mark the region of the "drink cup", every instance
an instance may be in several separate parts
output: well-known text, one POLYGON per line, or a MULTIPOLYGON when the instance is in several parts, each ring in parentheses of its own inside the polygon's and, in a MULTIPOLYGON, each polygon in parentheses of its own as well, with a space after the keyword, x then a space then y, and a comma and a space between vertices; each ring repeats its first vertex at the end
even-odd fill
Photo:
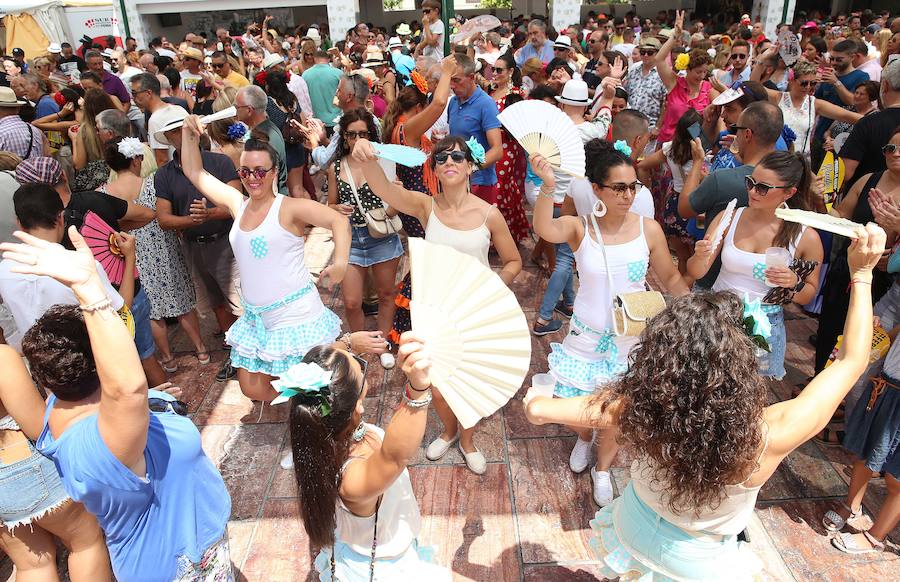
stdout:
POLYGON ((553 396, 556 380, 551 374, 545 373, 534 375, 532 379, 532 385, 535 395, 551 397, 553 396))
MULTIPOLYGON (((769 247, 765 253, 765 260, 767 269, 773 267, 786 267, 789 265, 792 258, 791 252, 782 247, 769 247)), ((766 277, 765 282, 767 286, 772 287, 778 286, 766 277)))

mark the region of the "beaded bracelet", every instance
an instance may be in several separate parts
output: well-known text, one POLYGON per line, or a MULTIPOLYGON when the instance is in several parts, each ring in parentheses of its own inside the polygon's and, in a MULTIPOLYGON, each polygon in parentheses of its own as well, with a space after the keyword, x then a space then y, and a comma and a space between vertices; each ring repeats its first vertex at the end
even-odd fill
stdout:
POLYGON ((418 389, 414 388, 411 384, 411 382, 407 381, 406 386, 406 387, 408 391, 410 390, 414 392, 418 392, 421 393, 426 391, 431 388, 430 387, 423 389, 418 389))
POLYGON ((346 345, 346 351, 353 353, 352 348, 351 337, 351 333, 347 332, 340 337, 338 341, 346 345))
POLYGON ((92 304, 86 305, 79 305, 80 311, 87 313, 92 313, 103 310, 108 309, 112 307, 111 301, 107 298, 105 298, 92 304))
POLYGON ((867 281, 859 279, 852 279, 851 283, 855 284, 872 285, 872 281, 867 281))
POLYGON ((424 399, 411 399, 408 391, 404 391, 403 401, 405 405, 411 408, 420 408, 427 407, 432 401, 432 395, 430 389, 424 399))

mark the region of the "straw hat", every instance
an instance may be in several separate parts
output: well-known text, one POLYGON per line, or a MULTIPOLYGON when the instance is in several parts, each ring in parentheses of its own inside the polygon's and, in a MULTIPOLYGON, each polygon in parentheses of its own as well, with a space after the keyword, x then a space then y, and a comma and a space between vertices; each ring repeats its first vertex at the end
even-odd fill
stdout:
POLYGON ((410 27, 407 23, 402 23, 397 26, 396 33, 399 36, 408 36, 412 34, 410 27))
POLYGON ((180 51, 180 55, 184 58, 190 58, 202 62, 204 58, 204 54, 201 50, 194 47, 186 47, 180 51))
POLYGON ((284 64, 284 60, 282 56, 278 54, 274 53, 270 53, 264 58, 263 63, 263 68, 268 69, 272 67, 277 65, 284 64))
POLYGON ((0 107, 10 108, 17 107, 27 104, 24 100, 19 100, 12 88, 0 86, 0 107))
POLYGON ((366 56, 366 61, 360 66, 367 68, 372 68, 377 66, 386 65, 383 54, 379 51, 369 51, 366 56))

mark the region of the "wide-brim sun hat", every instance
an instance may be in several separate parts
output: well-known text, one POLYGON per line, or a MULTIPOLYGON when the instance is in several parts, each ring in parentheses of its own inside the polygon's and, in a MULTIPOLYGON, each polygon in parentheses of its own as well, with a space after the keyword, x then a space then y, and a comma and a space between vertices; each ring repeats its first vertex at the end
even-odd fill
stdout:
POLYGON ((162 123, 160 129, 154 132, 154 136, 157 141, 165 145, 172 145, 165 136, 165 132, 182 127, 186 118, 188 117, 188 113, 180 106, 171 106, 162 110, 160 114, 162 123))
POLYGON ((562 104, 577 106, 588 106, 591 102, 587 84, 579 78, 567 81, 564 86, 561 95, 555 97, 556 101, 562 104))
POLYGON ((194 59, 198 61, 203 61, 204 55, 202 51, 194 47, 185 47, 179 51, 180 55, 184 58, 189 58, 194 59))
POLYGON ((18 107, 26 104, 26 101, 18 99, 18 98, 12 88, 0 86, 0 107, 10 108, 14 107, 18 107))
POLYGON ((410 27, 407 23, 401 23, 396 30, 396 34, 399 36, 407 36, 412 34, 410 27))

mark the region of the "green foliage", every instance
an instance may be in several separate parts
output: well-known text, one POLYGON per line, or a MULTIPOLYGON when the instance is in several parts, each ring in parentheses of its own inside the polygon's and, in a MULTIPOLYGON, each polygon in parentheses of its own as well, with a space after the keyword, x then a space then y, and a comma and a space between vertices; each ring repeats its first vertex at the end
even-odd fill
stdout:
POLYGON ((383 9, 386 11, 399 10, 402 6, 402 0, 383 0, 383 9))
POLYGON ((481 0, 480 7, 483 9, 512 9, 512 0, 481 0))

